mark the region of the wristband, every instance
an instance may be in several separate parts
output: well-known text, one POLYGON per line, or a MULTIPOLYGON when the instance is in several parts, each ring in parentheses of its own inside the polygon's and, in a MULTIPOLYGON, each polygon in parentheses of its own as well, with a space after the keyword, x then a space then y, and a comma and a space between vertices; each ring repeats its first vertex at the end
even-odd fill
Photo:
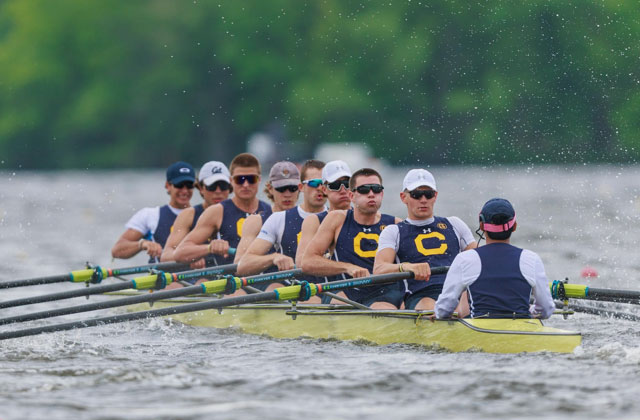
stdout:
POLYGON ((212 252, 211 246, 212 244, 210 241, 207 248, 208 252, 208 254, 211 254, 212 252))
POLYGON ((403 265, 403 263, 400 263, 398 269, 399 272, 405 272, 403 265))
POLYGON ((138 247, 139 251, 143 249, 143 246, 144 238, 141 238, 138 242, 138 247))

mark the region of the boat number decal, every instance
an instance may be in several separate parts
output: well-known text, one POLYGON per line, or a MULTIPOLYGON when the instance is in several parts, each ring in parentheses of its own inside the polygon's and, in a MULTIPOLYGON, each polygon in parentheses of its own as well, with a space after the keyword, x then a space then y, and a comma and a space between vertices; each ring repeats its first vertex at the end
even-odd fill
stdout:
POLYGON ((236 223, 237 233, 238 237, 242 237, 242 229, 246 218, 239 218, 236 223))
POLYGON ((378 243, 379 235, 375 233, 369 233, 359 232, 354 238, 354 252, 359 256, 366 258, 375 258, 376 253, 376 249, 367 251, 362 250, 361 243, 363 239, 373 240, 376 244, 378 243))
POLYGON ((445 241, 445 237, 442 233, 436 232, 430 232, 432 233, 422 234, 418 235, 415 239, 415 243, 417 251, 421 254, 425 256, 436 255, 440 255, 445 253, 448 247, 447 243, 445 241), (431 238, 436 238, 441 242, 439 247, 435 248, 425 248, 423 244, 423 240, 431 238))

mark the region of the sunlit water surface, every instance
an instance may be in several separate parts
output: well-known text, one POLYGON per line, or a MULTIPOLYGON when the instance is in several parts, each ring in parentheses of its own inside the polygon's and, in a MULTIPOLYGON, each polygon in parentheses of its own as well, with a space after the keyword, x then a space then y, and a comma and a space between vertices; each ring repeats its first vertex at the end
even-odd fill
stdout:
MULTIPOLYGON (((0 419, 110 419, 301 418, 541 418, 637 418, 640 413, 640 326, 635 322, 576 313, 571 319, 553 318, 547 324, 583 332, 583 346, 570 355, 535 354, 497 355, 477 353, 449 353, 420 347, 310 340, 281 340, 247 335, 231 330, 200 329, 156 319, 4 341, 0 344, 0 419)), ((640 238, 640 168, 611 166, 562 167, 432 168, 440 190, 435 212, 441 216, 458 215, 475 230, 480 207, 490 197, 503 196, 515 203, 519 225, 513 243, 536 251, 543 257, 550 279, 570 278, 572 282, 601 287, 640 289, 640 258, 637 251, 640 238), (580 270, 590 265, 599 271, 599 278, 580 279, 580 270)), ((0 281, 64 273, 80 267, 87 261, 107 267, 145 264, 143 255, 128 261, 111 261, 109 251, 130 215, 142 206, 166 203, 162 171, 138 172, 0 173, 0 281)), ((385 169, 385 212, 404 217, 406 212, 397 198, 405 169, 385 169)), ((2 300, 81 287, 66 284, 2 290, 2 300)), ((84 299, 38 305, 38 310, 83 303, 84 299)), ((2 317, 27 312, 25 307, 1 310, 2 317)), ((63 320, 86 319, 89 315, 77 314, 63 320)), ((57 318, 32 325, 61 322, 57 318)))

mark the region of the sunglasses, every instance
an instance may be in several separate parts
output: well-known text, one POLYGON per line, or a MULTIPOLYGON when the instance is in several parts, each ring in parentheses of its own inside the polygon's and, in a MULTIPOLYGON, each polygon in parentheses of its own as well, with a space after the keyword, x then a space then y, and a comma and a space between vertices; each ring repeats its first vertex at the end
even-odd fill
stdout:
POLYGON ((217 181, 212 184, 208 186, 205 186, 206 190, 211 192, 215 192, 218 188, 222 191, 226 191, 230 189, 230 187, 231 187, 229 183, 225 181, 217 181))
POLYGON ((383 185, 377 184, 363 184, 353 189, 352 191, 357 192, 364 195, 369 194, 372 190, 374 194, 378 194, 382 192, 384 189, 383 185))
POLYGON ((302 181, 302 184, 307 185, 312 188, 318 188, 321 184, 322 186, 322 180, 320 179, 312 179, 308 180, 302 181))
POLYGON ((291 193, 298 191, 298 189, 299 189, 297 185, 288 185, 286 186, 278 187, 274 187, 275 190, 281 193, 283 193, 286 191, 293 192, 291 193))
POLYGON ((193 189, 194 187, 194 183, 190 181, 183 181, 183 182, 172 184, 176 189, 181 189, 186 187, 188 189, 193 189))
POLYGON ((427 199, 431 199, 435 196, 436 192, 432 190, 414 190, 409 192, 409 194, 412 198, 418 200, 422 198, 420 197, 426 197, 427 199))
POLYGON ((341 187, 343 187, 347 190, 349 190, 349 180, 338 180, 333 182, 325 184, 330 191, 340 191, 341 187))
POLYGON ((243 185, 246 181, 250 184, 255 184, 258 180, 259 176, 257 175, 237 175, 232 177, 235 183, 239 185, 243 185))

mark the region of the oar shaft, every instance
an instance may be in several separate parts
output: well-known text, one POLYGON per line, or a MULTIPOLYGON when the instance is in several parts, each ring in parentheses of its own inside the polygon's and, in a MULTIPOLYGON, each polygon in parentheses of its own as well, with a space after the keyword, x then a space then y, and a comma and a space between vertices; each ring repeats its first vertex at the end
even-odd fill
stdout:
POLYGON ((0 302, 0 309, 26 305, 53 301, 97 294, 129 289, 133 287, 133 283, 130 281, 126 282, 84 288, 71 291, 61 292, 18 299, 2 302, 0 302))
POLYGON ((120 323, 135 320, 145 319, 177 314, 214 309, 243 304, 254 303, 270 300, 276 300, 277 296, 276 292, 265 292, 263 293, 253 294, 195 303, 158 309, 98 318, 87 320, 20 330, 0 333, 0 340, 36 335, 44 333, 53 332, 64 331, 113 323, 120 323))
POLYGON ((0 319, 0 325, 5 325, 19 322, 23 322, 79 313, 116 307, 129 305, 146 302, 151 302, 159 300, 180 297, 202 293, 203 289, 200 285, 159 292, 149 293, 117 299, 110 299, 106 301, 80 305, 76 306, 43 311, 10 317, 0 319))
POLYGON ((0 282, 0 289, 15 288, 17 287, 50 284, 57 283, 61 282, 70 281, 71 277, 70 274, 65 274, 61 275, 58 275, 43 277, 12 281, 0 282))

